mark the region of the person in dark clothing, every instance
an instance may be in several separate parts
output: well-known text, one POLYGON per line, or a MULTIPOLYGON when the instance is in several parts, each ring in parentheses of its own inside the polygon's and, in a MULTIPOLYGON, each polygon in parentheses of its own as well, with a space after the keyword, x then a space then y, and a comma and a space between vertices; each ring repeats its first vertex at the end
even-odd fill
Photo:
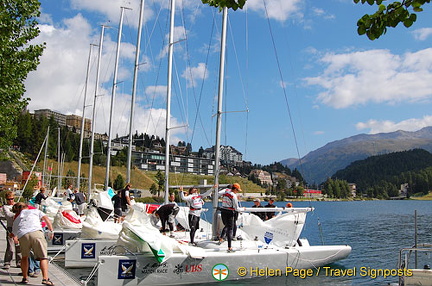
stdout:
MULTIPOLYGON (((274 198, 269 198, 269 200, 268 204, 263 207, 267 208, 275 208, 276 206, 274 204, 274 198)), ((267 212, 266 215, 266 220, 268 220, 274 217, 275 216, 275 212, 267 212)))
POLYGON ((114 211, 114 222, 119 223, 123 220, 122 205, 121 195, 121 191, 118 191, 118 193, 114 195, 111 199, 113 203, 114 211))
MULTIPOLYGON (((253 208, 263 208, 263 207, 260 202, 260 200, 261 199, 257 198, 253 200, 254 204, 252 207, 253 208)), ((264 212, 250 212, 253 214, 259 217, 260 219, 265 220, 266 216, 266 213, 264 212)))
POLYGON ((174 229, 175 217, 178 213, 179 212, 179 208, 177 204, 175 203, 171 203, 160 206, 155 212, 155 214, 161 221, 162 226, 160 230, 165 236, 167 231, 166 226, 167 222, 168 224, 170 233, 170 237, 174 237, 173 233, 174 229))
POLYGON ((74 202, 76 203, 77 207, 77 213, 79 216, 83 216, 84 214, 84 210, 86 197, 85 197, 84 193, 78 191, 80 190, 76 189, 74 191, 74 202))
POLYGON ((129 184, 126 184, 125 188, 120 191, 121 205, 121 207, 123 214, 128 211, 128 206, 131 206, 131 202, 130 195, 131 184, 127 183, 129 184))
POLYGON ((45 189, 46 188, 42 187, 40 188, 40 192, 35 196, 34 203, 35 208, 40 209, 40 207, 42 200, 46 200, 47 198, 47 196, 45 194, 45 189))

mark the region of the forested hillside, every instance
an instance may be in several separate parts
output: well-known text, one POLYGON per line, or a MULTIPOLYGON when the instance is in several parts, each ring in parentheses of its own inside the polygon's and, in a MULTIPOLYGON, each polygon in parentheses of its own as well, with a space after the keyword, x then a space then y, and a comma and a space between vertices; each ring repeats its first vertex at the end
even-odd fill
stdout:
POLYGON ((401 184, 408 184, 408 195, 419 193, 426 194, 432 189, 432 154, 425 150, 421 149, 415 149, 409 151, 397 152, 384 155, 373 156, 366 159, 353 162, 346 168, 335 173, 332 177, 332 179, 346 180, 350 183, 355 183, 357 187, 357 193, 361 193, 366 194, 370 197, 385 198, 398 196, 401 184))

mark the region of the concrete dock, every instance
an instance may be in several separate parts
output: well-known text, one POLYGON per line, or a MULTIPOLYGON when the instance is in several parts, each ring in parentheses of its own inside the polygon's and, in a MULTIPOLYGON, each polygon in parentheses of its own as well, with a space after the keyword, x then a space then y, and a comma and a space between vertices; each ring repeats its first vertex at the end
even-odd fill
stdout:
MULTIPOLYGON (((22 279, 21 270, 20 268, 15 268, 16 264, 13 258, 11 266, 8 270, 1 269, 4 263, 4 255, 6 247, 6 232, 4 228, 0 226, 0 285, 24 285, 20 283, 22 279)), ((68 286, 74 286, 81 285, 78 280, 72 277, 63 269, 54 262, 49 264, 49 277, 53 283, 57 286, 63 285, 68 286)), ((38 278, 28 277, 29 283, 25 285, 42 285, 42 279, 41 274, 38 278)))

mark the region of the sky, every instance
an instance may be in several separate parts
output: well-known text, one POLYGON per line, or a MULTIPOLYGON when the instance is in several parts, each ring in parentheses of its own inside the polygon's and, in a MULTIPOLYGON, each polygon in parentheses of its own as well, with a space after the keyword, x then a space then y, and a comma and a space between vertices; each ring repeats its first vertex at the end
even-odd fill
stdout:
MULTIPOLYGON (((366 13, 373 14, 377 8, 373 6, 354 4, 352 0, 248 0, 243 10, 229 11, 222 110, 221 144, 232 146, 242 153, 244 160, 264 165, 290 158, 300 158, 328 143, 362 133, 371 134, 401 130, 415 131, 432 124, 432 45, 431 7, 427 6, 424 12, 419 13, 417 22, 409 29, 399 25, 374 42, 357 34, 356 21, 366 13)), ((74 114, 91 118, 95 114, 95 132, 108 134, 111 120, 112 137, 127 135, 130 127, 132 92, 140 6, 140 0, 41 0, 40 35, 32 43, 46 43, 46 48, 36 71, 31 72, 26 81, 26 97, 30 98, 29 111, 46 108, 66 114, 74 114), (96 80, 102 24, 104 28, 98 86, 96 80), (117 47, 121 7, 124 11, 119 52, 117 47), (117 52, 119 62, 116 83, 113 79, 117 52)), ((191 143, 194 151, 213 146, 215 141, 222 13, 216 8, 202 4, 200 0, 176 0, 174 38, 170 126, 170 143, 176 145, 180 141, 191 143)), ((146 0, 145 4, 132 127, 133 133, 146 133, 164 138, 166 129, 168 48, 170 2, 166 0, 146 0)))

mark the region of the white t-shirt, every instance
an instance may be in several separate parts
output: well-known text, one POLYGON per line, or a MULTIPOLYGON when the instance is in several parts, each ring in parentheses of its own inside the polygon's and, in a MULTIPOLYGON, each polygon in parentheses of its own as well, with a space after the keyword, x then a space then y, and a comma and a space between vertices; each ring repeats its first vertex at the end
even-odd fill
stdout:
POLYGON ((19 238, 28 233, 40 230, 42 231, 41 218, 46 215, 38 209, 23 209, 20 213, 15 219, 13 223, 13 227, 12 232, 19 238))

